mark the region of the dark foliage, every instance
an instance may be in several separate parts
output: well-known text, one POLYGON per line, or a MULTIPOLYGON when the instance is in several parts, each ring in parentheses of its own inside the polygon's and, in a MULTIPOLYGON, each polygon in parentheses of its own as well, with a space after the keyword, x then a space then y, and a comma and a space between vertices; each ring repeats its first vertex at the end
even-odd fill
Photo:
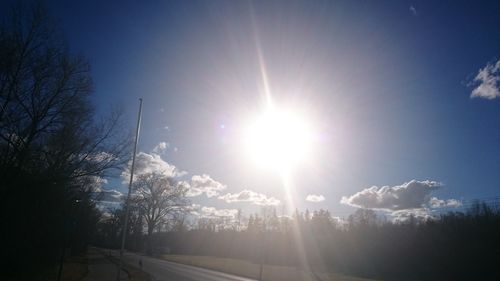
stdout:
POLYGON ((118 135, 120 114, 113 114, 109 119, 97 121, 94 117, 94 110, 89 98, 92 88, 89 65, 83 57, 72 55, 68 50, 58 29, 54 26, 41 5, 24 6, 20 4, 12 9, 11 15, 0 27, 0 190, 2 194, 1 215, 3 245, 2 250, 2 259, 7 272, 2 272, 3 276, 17 280, 32 280, 43 279, 53 271, 63 246, 71 248, 71 254, 80 254, 85 250, 100 215, 90 197, 100 178, 113 168, 120 166, 126 159, 123 155, 128 145, 129 138, 118 135))
POLYGON ((205 255, 249 260, 258 263, 295 266, 316 271, 330 271, 384 280, 498 280, 500 269, 496 264, 500 255, 500 211, 483 203, 476 203, 465 212, 456 212, 443 215, 438 219, 423 221, 412 219, 400 223, 384 222, 378 219, 372 210, 359 210, 349 218, 347 224, 341 225, 334 220, 328 211, 322 210, 304 214, 296 213, 293 218, 277 217, 274 211, 267 215, 251 215, 244 230, 239 230, 238 222, 227 223, 220 220, 200 220, 197 226, 189 230, 183 226, 167 232, 155 233, 154 240, 157 253, 166 252, 174 254, 205 255))
MULTIPOLYGON (((162 227, 166 226, 173 222, 180 222, 179 218, 184 218, 189 201, 185 195, 187 191, 186 187, 167 176, 157 173, 146 173, 138 176, 136 181, 133 185, 133 192, 130 202, 130 206, 126 245, 128 249, 137 251, 145 249, 147 254, 151 256, 153 249, 153 235, 154 231, 161 231, 162 227), (142 232, 147 232, 145 237, 142 232)), ((94 243, 96 245, 111 248, 118 248, 122 245, 120 244, 123 227, 124 211, 125 207, 123 205, 122 208, 111 210, 109 216, 101 220, 98 225, 98 231, 95 236, 94 243)))

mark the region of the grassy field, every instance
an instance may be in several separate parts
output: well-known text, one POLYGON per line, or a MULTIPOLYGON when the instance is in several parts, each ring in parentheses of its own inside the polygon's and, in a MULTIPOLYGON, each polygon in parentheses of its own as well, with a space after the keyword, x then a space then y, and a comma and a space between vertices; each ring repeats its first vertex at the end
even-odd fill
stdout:
MULTIPOLYGON (((174 255, 164 255, 160 257, 165 260, 184 264, 196 266, 219 271, 255 279, 259 279, 260 265, 242 260, 221 258, 202 256, 174 255)), ((265 265, 263 269, 262 281, 319 281, 369 281, 372 279, 367 279, 347 276, 340 274, 321 272, 306 272, 293 267, 281 266, 265 265)))
MULTIPOLYGON (((113 273, 116 272, 116 263, 119 261, 113 257, 105 257, 101 255, 97 256, 93 255, 94 251, 99 251, 91 248, 89 251, 89 255, 85 257, 66 257, 63 268, 62 276, 61 281, 80 281, 87 276, 87 274, 89 271, 88 267, 93 264, 109 264, 113 273)), ((129 276, 129 281, 151 281, 151 276, 138 268, 127 263, 123 263, 123 269, 129 276)), ((55 271, 51 279, 56 281, 57 272, 55 271)), ((101 250, 100 252, 105 255, 101 250)))
MULTIPOLYGON (((87 275, 88 271, 88 259, 85 257, 67 257, 64 262, 61 278, 62 281, 78 281, 83 279, 87 275)), ((57 275, 59 267, 55 267, 53 272, 49 278, 55 280, 57 279, 57 275)))
MULTIPOLYGON (((127 263, 123 263, 123 270, 128 274, 130 278, 129 281, 148 281, 152 280, 151 276, 147 273, 135 266, 133 266, 127 263)), ((119 262, 117 258, 108 256, 107 258, 116 265, 119 262)))
POLYGON ((147 273, 143 271, 137 267, 131 265, 127 263, 124 263, 124 265, 123 269, 128 273, 130 278, 129 281, 148 281, 152 280, 151 276, 147 273))
POLYGON ((82 279, 86 276, 88 270, 87 268, 87 264, 83 262, 79 261, 76 262, 71 260, 64 263, 63 270, 61 278, 64 281, 78 281, 82 279))

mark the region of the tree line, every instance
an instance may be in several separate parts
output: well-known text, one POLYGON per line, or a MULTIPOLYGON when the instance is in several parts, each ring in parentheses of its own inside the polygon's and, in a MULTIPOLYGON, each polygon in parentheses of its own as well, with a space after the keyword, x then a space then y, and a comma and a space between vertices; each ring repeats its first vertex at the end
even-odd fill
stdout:
MULTIPOLYGON (((322 272, 330 271, 383 280, 480 280, 497 280, 500 270, 496 265, 500 251, 500 210, 494 206, 478 201, 462 212, 450 212, 434 219, 420 220, 411 216, 408 220, 398 223, 378 217, 373 210, 359 209, 350 216, 345 223, 340 223, 326 210, 300 212, 296 211, 291 217, 277 215, 275 208, 264 208, 261 214, 253 214, 244 218, 198 218, 189 222, 184 217, 171 220, 150 235, 153 250, 157 255, 166 254, 201 255, 249 260, 255 263, 291 266, 306 270, 322 272)), ((121 224, 116 222, 119 217, 120 208, 112 216, 100 222, 95 242, 104 247, 116 247, 116 238, 121 224)), ((143 231, 131 227, 127 247, 132 251, 144 251, 146 236, 143 231)))

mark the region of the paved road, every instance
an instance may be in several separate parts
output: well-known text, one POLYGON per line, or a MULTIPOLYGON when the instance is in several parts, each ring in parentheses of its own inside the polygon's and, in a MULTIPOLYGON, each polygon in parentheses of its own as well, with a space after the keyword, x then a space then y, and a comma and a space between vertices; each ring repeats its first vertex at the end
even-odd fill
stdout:
MULTIPOLYGON (((149 273, 158 281, 255 281, 255 280, 238 276, 192 266, 175 263, 153 258, 126 252, 124 255, 124 261, 137 267, 139 263, 139 259, 142 259, 143 266, 143 270, 149 273)), ((113 251, 113 256, 118 256, 118 251, 113 251)))

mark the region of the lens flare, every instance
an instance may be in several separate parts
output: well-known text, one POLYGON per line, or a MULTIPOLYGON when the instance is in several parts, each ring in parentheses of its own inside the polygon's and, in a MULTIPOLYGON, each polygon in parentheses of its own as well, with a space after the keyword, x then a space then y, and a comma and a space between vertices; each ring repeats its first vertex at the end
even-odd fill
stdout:
POLYGON ((254 161, 259 166, 276 170, 281 173, 287 172, 308 156, 311 148, 311 129, 305 118, 297 111, 285 110, 281 110, 271 107, 263 113, 253 120, 247 130, 245 140, 245 144, 248 154, 254 161))

